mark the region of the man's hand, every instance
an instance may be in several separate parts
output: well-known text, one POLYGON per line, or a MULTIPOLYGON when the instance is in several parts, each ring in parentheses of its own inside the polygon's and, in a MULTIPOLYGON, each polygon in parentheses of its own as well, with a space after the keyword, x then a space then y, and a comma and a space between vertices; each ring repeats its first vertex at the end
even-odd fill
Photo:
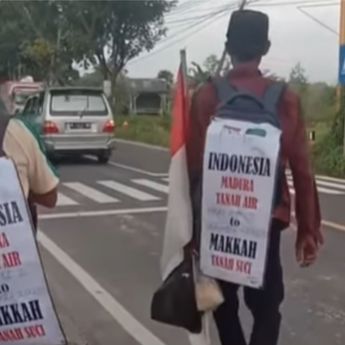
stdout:
POLYGON ((307 267, 315 263, 317 258, 320 247, 324 244, 324 239, 322 234, 319 232, 316 234, 307 234, 299 236, 297 240, 296 247, 296 255, 297 261, 301 267, 307 267))
POLYGON ((36 194, 30 191, 28 199, 33 203, 38 204, 47 208, 53 208, 56 206, 58 194, 57 192, 57 188, 55 188, 49 192, 45 194, 36 194))

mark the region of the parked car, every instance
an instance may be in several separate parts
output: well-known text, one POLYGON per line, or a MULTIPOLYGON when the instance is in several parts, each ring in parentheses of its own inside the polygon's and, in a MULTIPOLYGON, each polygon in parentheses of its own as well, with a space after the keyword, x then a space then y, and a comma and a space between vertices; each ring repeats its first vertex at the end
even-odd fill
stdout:
POLYGON ((49 88, 30 97, 27 101, 21 115, 27 120, 35 124, 40 132, 45 143, 48 155, 55 156, 60 154, 65 155, 76 154, 80 155, 87 154, 97 156, 100 163, 107 163, 114 147, 114 132, 115 126, 111 109, 106 97, 101 89, 95 88, 73 87, 49 88))

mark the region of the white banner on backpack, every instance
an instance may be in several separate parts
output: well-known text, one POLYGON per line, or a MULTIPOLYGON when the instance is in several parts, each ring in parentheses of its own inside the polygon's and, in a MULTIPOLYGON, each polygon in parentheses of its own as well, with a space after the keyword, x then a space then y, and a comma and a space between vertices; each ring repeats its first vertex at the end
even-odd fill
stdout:
POLYGON ((220 119, 216 119, 210 124, 207 133, 204 157, 202 202, 201 269, 205 275, 241 285, 259 288, 263 286, 272 210, 277 166, 280 148, 281 131, 268 124, 255 124, 248 122, 220 119))
POLYGON ((26 203, 21 187, 16 169, 12 161, 5 158, 0 158, 0 281, 0 343, 6 343, 18 345, 56 345, 67 344, 55 311, 49 292, 37 247, 34 237, 26 203))

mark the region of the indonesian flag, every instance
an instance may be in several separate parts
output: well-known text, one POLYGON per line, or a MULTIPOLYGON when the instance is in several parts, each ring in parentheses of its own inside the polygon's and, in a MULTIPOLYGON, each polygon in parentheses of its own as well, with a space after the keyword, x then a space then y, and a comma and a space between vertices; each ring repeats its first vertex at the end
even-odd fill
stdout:
POLYGON ((171 161, 169 173, 170 188, 168 200, 168 208, 161 263, 162 275, 164 281, 176 267, 183 261, 184 255, 183 248, 192 240, 192 224, 193 224, 187 164, 186 150, 185 146, 188 122, 188 96, 185 77, 184 79, 182 66, 180 66, 176 86, 172 113, 173 119, 171 134, 171 161))
MULTIPOLYGON (((186 152, 186 139, 188 124, 189 106, 188 91, 182 65, 179 69, 173 105, 173 121, 171 133, 171 161, 169 173, 170 188, 168 200, 168 208, 165 232, 161 262, 162 277, 164 281, 170 274, 184 259, 184 253, 183 248, 192 240, 193 226, 192 210, 186 152)), ((204 331, 199 335, 189 334, 189 340, 192 345, 209 345, 208 327, 204 327, 204 331)))

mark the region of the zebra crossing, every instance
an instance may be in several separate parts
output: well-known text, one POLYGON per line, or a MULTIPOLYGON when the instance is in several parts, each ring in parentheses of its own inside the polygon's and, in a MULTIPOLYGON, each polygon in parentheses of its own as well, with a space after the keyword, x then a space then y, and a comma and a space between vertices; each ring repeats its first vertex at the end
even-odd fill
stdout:
POLYGON ((77 206, 83 203, 79 200, 84 199, 99 204, 117 204, 123 201, 121 198, 125 197, 140 202, 152 202, 162 200, 164 200, 169 192, 169 188, 167 180, 163 178, 158 180, 146 179, 143 178, 139 179, 132 179, 125 182, 115 181, 117 180, 99 180, 92 184, 92 186, 85 182, 65 182, 61 184, 59 193, 57 207, 73 206, 77 206))
MULTIPOLYGON (((138 202, 154 202, 164 200, 169 192, 169 178, 165 177, 160 179, 138 178, 134 178, 124 182, 113 180, 100 180, 95 182, 92 186, 85 182, 63 182, 58 197, 58 207, 73 206, 77 206, 81 204, 80 198, 82 198, 97 204, 120 204, 124 196, 138 202)), ((345 195, 345 180, 327 177, 316 177, 318 192, 322 194, 338 196, 345 195)), ((287 178, 291 194, 295 193, 293 186, 292 176, 288 173, 287 178)))
MULTIPOLYGON (((345 195, 345 180, 330 177, 322 176, 318 176, 317 175, 316 180, 317 187, 319 194, 333 195, 338 196, 345 195)), ((291 194, 295 194, 295 191, 293 187, 293 180, 291 174, 287 174, 287 179, 291 194)))

